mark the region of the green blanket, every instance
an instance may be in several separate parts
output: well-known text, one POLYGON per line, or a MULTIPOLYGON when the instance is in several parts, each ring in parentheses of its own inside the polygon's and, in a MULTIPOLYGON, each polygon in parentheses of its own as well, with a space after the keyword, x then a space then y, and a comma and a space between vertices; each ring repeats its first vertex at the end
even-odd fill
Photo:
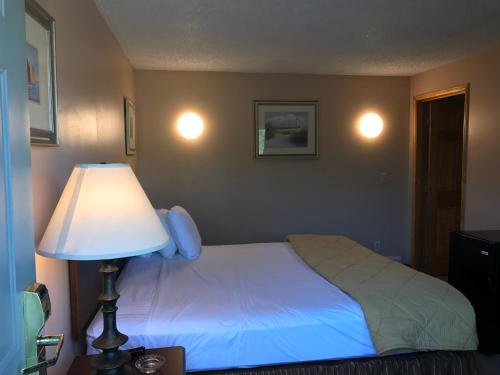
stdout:
POLYGON ((457 290, 445 282, 417 271, 380 255, 345 237, 339 236, 305 235, 289 235, 287 238, 299 256, 311 267, 329 281, 357 300, 363 310, 372 339, 378 354, 383 355, 401 351, 440 350, 475 350, 477 346, 477 338, 475 326, 475 313, 468 300, 457 290))

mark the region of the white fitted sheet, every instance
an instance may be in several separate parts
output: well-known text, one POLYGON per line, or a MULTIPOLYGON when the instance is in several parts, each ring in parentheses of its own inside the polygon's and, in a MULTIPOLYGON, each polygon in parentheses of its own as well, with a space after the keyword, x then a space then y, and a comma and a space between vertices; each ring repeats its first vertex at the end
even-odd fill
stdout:
MULTIPOLYGON (((357 302, 309 268, 295 253, 287 242, 216 246, 204 246, 200 258, 194 261, 182 259, 163 259, 158 253, 148 258, 134 258, 130 260, 118 281, 117 288, 121 296, 118 302, 118 329, 129 336, 129 340, 122 348, 132 348, 144 345, 149 348, 179 345, 186 347, 186 370, 191 371, 255 366, 376 355, 361 308, 357 302)), ((89 353, 95 353, 90 343, 102 331, 102 316, 97 314, 87 332, 89 353)))

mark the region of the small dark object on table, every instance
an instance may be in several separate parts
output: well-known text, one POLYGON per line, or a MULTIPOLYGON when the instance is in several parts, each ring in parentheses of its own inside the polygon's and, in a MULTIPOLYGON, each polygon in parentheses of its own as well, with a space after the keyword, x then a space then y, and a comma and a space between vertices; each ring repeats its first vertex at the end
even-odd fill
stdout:
MULTIPOLYGON (((132 358, 130 363, 128 364, 128 368, 133 371, 134 374, 141 374, 134 366, 135 361, 143 354, 157 354, 162 356, 165 358, 165 362, 157 374, 162 375, 185 375, 185 351, 183 347, 167 347, 169 348, 147 349, 143 352, 140 351, 141 348, 133 349, 131 351, 132 358)), ((82 355, 75 358, 67 374, 68 375, 90 375, 92 370, 90 363, 91 356, 82 355)))

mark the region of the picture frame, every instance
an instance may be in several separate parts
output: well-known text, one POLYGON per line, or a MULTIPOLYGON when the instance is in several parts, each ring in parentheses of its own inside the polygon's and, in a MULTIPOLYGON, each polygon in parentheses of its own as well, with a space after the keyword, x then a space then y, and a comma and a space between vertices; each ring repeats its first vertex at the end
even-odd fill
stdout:
POLYGON ((134 155, 136 152, 136 133, 135 110, 135 105, 133 101, 128 97, 124 97, 124 105, 125 141, 126 155, 134 155))
POLYGON ((56 66, 55 27, 55 19, 34 0, 25 0, 26 35, 26 57, 27 89, 30 136, 31 144, 36 145, 58 146, 59 142, 57 116, 57 89, 56 66))
POLYGON ((316 159, 319 157, 318 146, 318 101, 254 100, 255 128, 255 138, 254 147, 256 159, 316 159))

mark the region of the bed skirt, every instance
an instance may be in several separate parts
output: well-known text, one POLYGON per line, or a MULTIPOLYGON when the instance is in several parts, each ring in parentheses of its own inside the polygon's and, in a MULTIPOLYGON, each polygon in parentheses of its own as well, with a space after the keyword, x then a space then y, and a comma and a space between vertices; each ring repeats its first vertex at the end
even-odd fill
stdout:
POLYGON ((421 352, 379 357, 362 358, 343 360, 300 363, 284 365, 252 368, 244 368, 213 371, 193 372, 188 374, 211 375, 382 375, 478 375, 475 354, 471 351, 433 351, 431 352, 421 352))

